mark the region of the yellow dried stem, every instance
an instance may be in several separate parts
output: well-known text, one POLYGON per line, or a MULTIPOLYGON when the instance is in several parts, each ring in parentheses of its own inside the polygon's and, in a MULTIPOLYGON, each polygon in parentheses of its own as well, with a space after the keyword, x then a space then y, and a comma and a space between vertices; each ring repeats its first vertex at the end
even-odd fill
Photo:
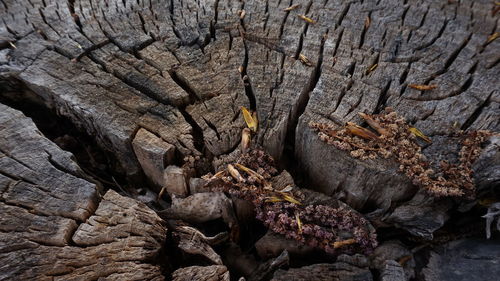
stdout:
POLYGON ((268 196, 265 200, 265 202, 270 203, 283 202, 284 200, 284 199, 273 196, 269 197, 268 196))
POLYGON ((223 170, 218 172, 211 178, 220 178, 224 176, 226 172, 227 171, 223 170))
POLYGON ((378 66, 378 64, 376 63, 372 65, 366 72, 366 74, 368 74, 375 70, 378 66))
POLYGON ((350 122, 349 121, 345 127, 347 131, 348 132, 353 135, 360 137, 364 139, 370 140, 374 140, 378 139, 378 136, 376 134, 369 130, 353 123, 350 122))
POLYGON ((409 130, 412 134, 420 138, 428 143, 432 143, 432 140, 423 133, 418 129, 414 127, 410 127, 409 130))
POLYGON ((349 245, 356 243, 356 240, 354 239, 346 239, 348 240, 338 241, 334 242, 333 245, 334 248, 339 248, 344 246, 349 245))
POLYGON ((316 21, 306 16, 302 15, 297 15, 298 17, 307 22, 311 24, 315 24, 316 22, 316 21))
POLYGON ((426 91, 431 90, 437 88, 437 85, 434 84, 430 85, 413 84, 409 84, 408 87, 422 91, 426 91))
POLYGON ((227 168, 229 173, 236 181, 240 182, 244 182, 245 180, 241 175, 239 172, 233 165, 229 164, 228 164, 227 168))
POLYGON ((299 212, 295 212, 295 216, 297 223, 298 229, 298 233, 301 234, 302 234, 302 223, 300 219, 300 217, 298 213, 299 212))
POLYGON ((500 33, 498 32, 496 32, 492 34, 488 37, 486 42, 487 44, 491 42, 499 37, 500 37, 500 33))
POLYGON ((289 202, 294 204, 301 205, 302 203, 296 199, 289 195, 288 194, 279 192, 283 198, 285 200, 289 202))
MULTIPOLYGON (((376 151, 379 149, 360 145, 355 143, 348 139, 343 137, 339 136, 335 130, 328 130, 328 132, 325 132, 327 135, 338 140, 346 143, 350 145, 359 149, 361 149, 369 151, 376 151)), ((313 127, 315 123, 312 123, 313 127)))
POLYGON ((291 11, 300 7, 300 4, 295 4, 293 5, 288 7, 283 10, 285 11, 291 11))
POLYGON ((304 55, 303 54, 299 54, 299 60, 304 64, 308 66, 312 66, 313 65, 311 61, 304 55))
POLYGON ((255 110, 252 114, 252 118, 254 121, 256 125, 255 126, 257 131, 258 121, 257 113, 255 110))
POLYGON ((265 178, 261 175, 249 168, 242 165, 238 163, 236 163, 235 166, 239 169, 245 172, 251 176, 253 176, 258 180, 261 182, 264 182, 265 180, 265 178))
POLYGON ((370 115, 360 112, 357 114, 364 119, 370 127, 377 131, 380 135, 388 136, 390 134, 389 131, 381 126, 380 123, 373 119, 370 115))

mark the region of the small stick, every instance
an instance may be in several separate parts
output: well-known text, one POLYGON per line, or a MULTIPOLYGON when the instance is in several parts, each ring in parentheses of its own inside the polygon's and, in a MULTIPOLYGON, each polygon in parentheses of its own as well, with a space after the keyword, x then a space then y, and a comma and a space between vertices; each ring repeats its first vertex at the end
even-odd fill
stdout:
POLYGON ((333 245, 334 248, 339 248, 344 246, 349 245, 356 243, 356 240, 354 239, 346 239, 348 240, 338 241, 334 242, 333 245))

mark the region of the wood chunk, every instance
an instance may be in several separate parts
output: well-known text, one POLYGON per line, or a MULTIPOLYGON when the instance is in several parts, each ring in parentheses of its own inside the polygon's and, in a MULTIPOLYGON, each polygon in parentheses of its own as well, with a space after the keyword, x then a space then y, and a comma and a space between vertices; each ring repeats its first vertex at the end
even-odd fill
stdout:
POLYGON ((121 238, 134 237, 141 237, 145 244, 152 249, 160 249, 165 238, 166 231, 161 218, 144 204, 129 198, 124 197, 115 192, 110 189, 104 196, 93 216, 89 218, 86 222, 80 225, 73 236, 73 241, 80 246, 91 246, 109 243, 121 238))
POLYGON ((176 231, 173 235, 179 239, 177 247, 186 254, 203 256, 209 261, 214 264, 218 265, 222 265, 222 262, 221 258, 205 240, 198 234, 194 232, 186 232, 176 231))
POLYGON ((72 219, 65 218, 57 216, 47 216, 34 214, 23 208, 15 206, 12 206, 1 203, 0 206, 0 232, 11 232, 15 233, 17 237, 45 245, 58 246, 67 246, 71 241, 71 237, 77 227, 77 223, 72 219))
POLYGON ((222 265, 215 265, 211 266, 192 266, 179 269, 175 271, 172 275, 173 281, 189 281, 193 280, 206 281, 229 281, 230 277, 229 273, 226 267, 222 265))
POLYGON ((475 239, 465 239, 450 242, 443 246, 431 251, 428 263, 423 270, 423 280, 428 281, 448 281, 455 280, 464 281, 471 276, 476 280, 491 280, 493 276, 498 276, 500 273, 498 252, 500 249, 498 242, 494 241, 475 239))
POLYGON ((259 256, 264 260, 277 257, 284 251, 287 251, 291 257, 301 259, 305 259, 310 258, 318 254, 317 250, 311 247, 301 244, 297 241, 292 239, 286 239, 283 235, 277 234, 269 230, 266 234, 255 243, 255 247, 259 256))
POLYGON ((370 267, 379 271, 384 280, 390 281, 391 280, 409 280, 415 276, 415 271, 414 271, 416 264, 411 251, 405 247, 405 245, 395 240, 384 242, 376 248, 374 252, 370 257, 370 267), (406 262, 404 264, 397 262, 406 257, 408 257, 406 262))
POLYGON ((141 128, 137 133, 132 143, 135 154, 145 174, 159 190, 164 184, 163 173, 167 166, 173 164, 175 153, 175 147, 172 145, 164 141, 152 133, 145 129, 141 128))
POLYGON ((415 236, 422 237, 426 239, 432 240, 433 236, 433 232, 442 227, 449 218, 448 212, 452 209, 453 205, 452 200, 449 199, 441 200, 430 197, 421 190, 410 200, 395 209, 382 220, 386 223, 397 225, 400 227, 405 229, 415 236))
POLYGON ((0 208, 0 279, 13 280, 93 280, 101 279, 112 280, 134 279, 164 280, 160 266, 149 264, 159 254, 166 237, 166 229, 161 219, 145 205, 130 198, 126 198, 111 190, 104 195, 99 204, 98 188, 87 180, 85 175, 73 159, 73 155, 62 150, 40 133, 31 119, 24 116, 21 112, 0 104, 0 189, 1 193, 0 208))
POLYGON ((248 281, 256 281, 265 279, 265 278, 278 269, 282 267, 286 267, 289 266, 289 262, 290 258, 288 253, 285 249, 278 257, 269 260, 264 263, 260 264, 248 278, 248 281))
POLYGON ((172 165, 170 165, 164 170, 163 175, 163 187, 171 196, 176 195, 182 197, 186 197, 189 192, 188 187, 186 181, 186 177, 182 168, 172 165))
POLYGON ((0 176, 5 183, 1 197, 3 204, 14 205, 25 209, 37 215, 46 216, 57 216, 66 218, 76 221, 82 221, 89 217, 95 210, 98 199, 97 187, 85 179, 83 173, 74 160, 71 153, 63 151, 40 133, 31 119, 24 116, 21 112, 0 104, 0 176))
POLYGON ((190 194, 201 193, 210 191, 209 189, 205 187, 205 185, 207 182, 205 179, 192 177, 192 178, 189 179, 189 188, 190 194))
POLYGON ((164 279, 158 266, 149 264, 146 262, 157 256, 166 237, 166 229, 161 223, 161 219, 151 210, 144 205, 132 199, 123 197, 112 191, 108 191, 104 197, 95 215, 77 229, 73 237, 76 246, 69 246, 61 247, 41 245, 23 238, 15 233, 0 233, 0 254, 0 261, 4 265, 0 277, 21 279, 60 280, 73 280, 107 278, 111 280, 119 280, 123 278, 157 280, 164 279))
POLYGON ((244 252, 237 244, 233 242, 229 242, 225 248, 224 246, 221 256, 223 260, 224 265, 230 270, 233 275, 240 276, 250 276, 258 267, 260 263, 256 259, 255 255, 252 253, 244 252))
POLYGON ((474 177, 475 183, 478 193, 491 191, 495 189, 495 183, 500 180, 500 136, 493 136, 486 145, 483 149, 481 154, 473 166, 474 177))
POLYGON ((395 281, 408 280, 410 279, 405 276, 405 273, 401 265, 397 262, 393 260, 388 260, 384 262, 384 267, 381 272, 381 276, 380 280, 383 281, 395 281))
POLYGON ((180 219, 192 223, 201 223, 221 218, 230 226, 237 225, 237 221, 233 209, 232 201, 222 192, 206 192, 204 193, 197 193, 184 198, 180 198, 174 197, 172 201, 172 205, 170 208, 160 212, 162 214, 167 218, 176 219, 180 219))
POLYGON ((371 281, 373 280, 372 274, 365 263, 363 262, 363 258, 356 256, 352 256, 340 255, 336 263, 330 264, 315 264, 298 268, 293 268, 286 270, 279 270, 274 273, 272 281, 299 280, 303 281, 310 280, 326 281, 329 280, 348 280, 371 281))
POLYGON ((17 237, 11 234, 0 233, 1 249, 0 260, 3 266, 0 277, 11 280, 85 280, 103 278, 113 274, 117 276, 131 276, 131 278, 164 280, 159 267, 141 262, 145 260, 144 242, 136 238, 125 239, 99 246, 83 248, 70 246, 62 247, 53 247, 40 245, 17 237))

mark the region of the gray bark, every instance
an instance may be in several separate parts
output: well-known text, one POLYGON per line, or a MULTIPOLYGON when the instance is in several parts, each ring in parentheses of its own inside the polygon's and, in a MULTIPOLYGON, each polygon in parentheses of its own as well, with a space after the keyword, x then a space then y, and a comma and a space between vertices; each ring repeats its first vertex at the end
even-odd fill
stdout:
POLYGON ((141 203, 129 198, 122 197, 113 191, 108 191, 101 199, 96 185, 88 181, 87 177, 73 159, 73 155, 62 150, 40 133, 33 122, 18 111, 0 104, 0 212, 0 280, 96 280, 100 278, 107 280, 163 280, 160 267, 149 263, 159 252, 166 237, 166 230, 157 214, 141 203))

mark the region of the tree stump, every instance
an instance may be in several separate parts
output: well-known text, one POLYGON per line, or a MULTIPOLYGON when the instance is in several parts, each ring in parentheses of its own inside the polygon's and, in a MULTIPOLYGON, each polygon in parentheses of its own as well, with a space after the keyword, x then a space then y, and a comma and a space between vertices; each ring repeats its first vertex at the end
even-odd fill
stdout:
MULTIPOLYGON (((339 127, 348 122, 362 123, 358 112, 372 114, 391 107, 434 141, 423 148, 423 153, 434 162, 452 157, 448 151, 456 148, 456 140, 449 135, 457 130, 500 130, 500 116, 498 15, 494 2, 488 0, 438 1, 423 0, 347 1, 171 0, 106 1, 90 0, 1 0, 0 6, 0 97, 5 100, 30 100, 70 120, 75 127, 93 137, 103 149, 116 157, 116 170, 134 180, 145 176, 157 189, 165 185, 163 173, 167 166, 183 167, 188 183, 191 176, 219 169, 221 164, 237 152, 245 123, 239 107, 244 106, 258 113, 258 129, 254 140, 277 160, 292 162, 308 187, 344 201, 382 226, 400 227, 417 236, 432 239, 434 231, 443 225, 458 204, 451 200, 437 200, 418 190, 407 177, 397 172, 398 164, 392 160, 362 161, 322 142, 309 124, 312 120, 339 127), (411 84, 432 86, 430 90, 417 90, 411 84)), ((42 158, 17 159, 5 148, 0 179, 4 177, 3 207, 26 206, 42 219, 47 221, 38 235, 26 231, 23 237, 52 246, 65 246, 72 236, 72 229, 91 215, 99 204, 95 187, 80 176, 78 168, 66 154, 44 141, 33 148, 27 143, 24 147, 42 158), (58 173, 50 200, 36 200, 51 191, 32 187, 51 180, 44 175, 58 173), (46 166, 50 171, 32 171, 46 166), (49 220, 44 216, 56 216, 58 220, 49 220), (17 189, 31 194, 16 194, 17 189)), ((500 180, 500 158, 498 138, 490 143, 476 165, 475 181, 481 190, 497 188, 500 180)), ((12 121, 11 135, 19 137, 7 145, 22 145, 22 139, 35 133, 25 133, 25 126, 12 121)))

